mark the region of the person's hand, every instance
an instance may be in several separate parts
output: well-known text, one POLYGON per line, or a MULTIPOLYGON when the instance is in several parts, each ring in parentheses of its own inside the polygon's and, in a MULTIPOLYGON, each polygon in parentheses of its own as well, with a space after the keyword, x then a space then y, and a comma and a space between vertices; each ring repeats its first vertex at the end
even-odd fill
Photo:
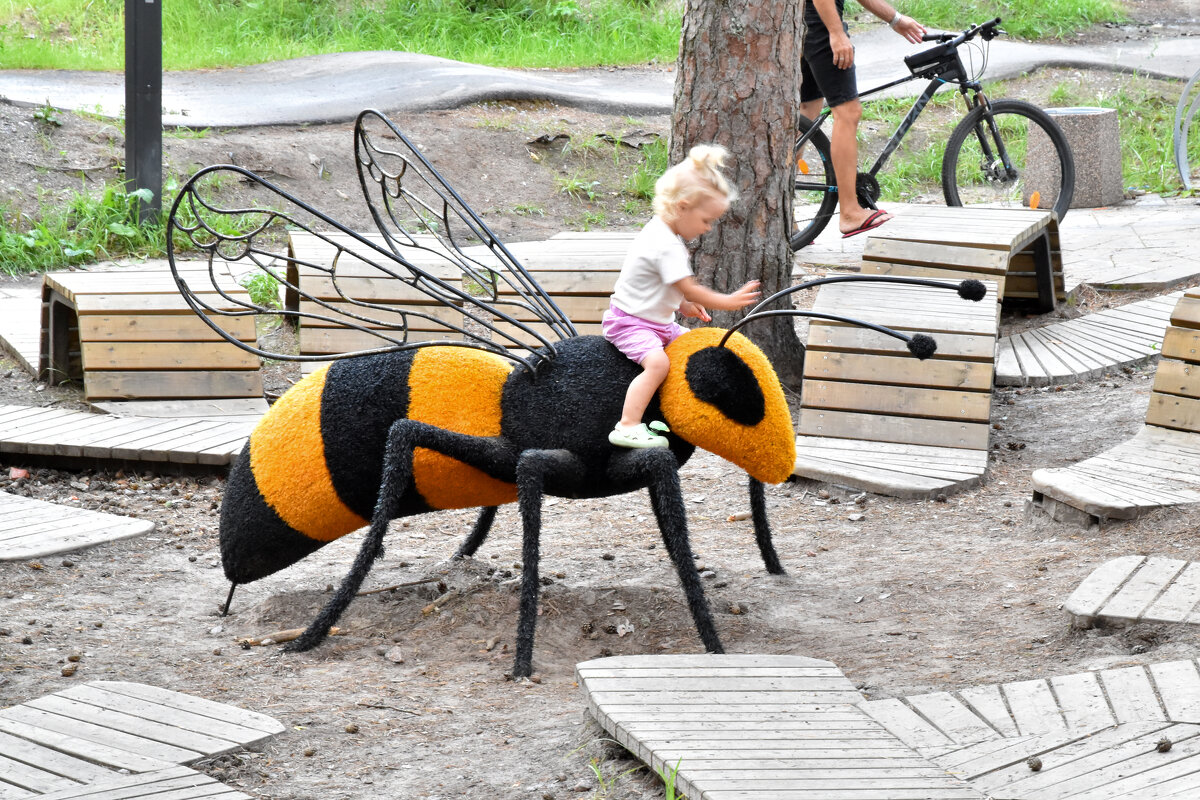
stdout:
POLYGON ((758 289, 760 285, 759 281, 755 280, 749 282, 728 296, 735 308, 742 308, 750 305, 756 302, 760 298, 761 293, 758 289))
POLYGON ((692 301, 685 300, 679 307, 679 313, 685 317, 699 319, 705 322, 710 322, 713 320, 703 305, 692 301))
POLYGON ((922 42, 922 37, 926 32, 926 28, 914 19, 903 14, 900 19, 892 29, 912 44, 918 44, 922 42))
POLYGON ((833 63, 836 68, 845 70, 851 68, 854 63, 854 48, 848 35, 843 32, 830 32, 830 43, 833 55, 833 63))

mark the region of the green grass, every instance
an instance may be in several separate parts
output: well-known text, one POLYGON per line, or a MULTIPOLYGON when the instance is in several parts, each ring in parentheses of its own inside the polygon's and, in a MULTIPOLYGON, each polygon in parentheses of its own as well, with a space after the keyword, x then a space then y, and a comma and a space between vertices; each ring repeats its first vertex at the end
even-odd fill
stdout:
MULTIPOLYGON (((1029 40, 1063 38, 1093 24, 1108 21, 1118 22, 1125 20, 1124 5, 1120 0, 963 0, 957 3, 944 0, 905 0, 897 7, 905 14, 912 17, 928 27, 954 31, 999 17, 1003 20, 1002 29, 1012 36, 1029 40)), ((847 5, 847 17, 851 16, 851 7, 858 14, 865 14, 864 21, 876 19, 851 0, 847 5)))
MULTIPOLYGON (((497 66, 558 67, 643 63, 656 59, 674 61, 679 38, 682 4, 674 0, 361 0, 175 0, 163 4, 164 68, 176 70, 250 64, 331 52, 387 50, 408 51, 497 66)), ((0 61, 8 68, 118 70, 123 68, 123 0, 0 0, 0 61)))
MULTIPOLYGON (((164 67, 173 70, 243 65, 331 52, 397 50, 435 55, 473 63, 513 67, 566 67, 675 61, 684 3, 677 0, 173 0, 163 4, 164 67)), ((123 0, 0 0, 0 62, 7 68, 118 70, 123 69, 123 0)), ((928 25, 956 30, 1000 15, 1010 34, 1029 39, 1065 37, 1090 24, 1124 19, 1121 0, 966 0, 905 0, 903 11, 928 25)))

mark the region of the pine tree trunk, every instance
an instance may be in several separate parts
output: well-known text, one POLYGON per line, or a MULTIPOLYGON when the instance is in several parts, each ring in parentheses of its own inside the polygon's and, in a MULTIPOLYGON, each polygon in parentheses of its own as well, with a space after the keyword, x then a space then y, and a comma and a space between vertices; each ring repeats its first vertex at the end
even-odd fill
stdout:
MULTIPOLYGON (((692 264, 698 281, 719 291, 730 291, 750 280, 761 280, 763 297, 791 285, 792 255, 787 242, 792 226, 792 189, 795 169, 792 157, 799 92, 803 0, 756 2, 749 0, 687 0, 675 83, 670 162, 677 163, 694 144, 719 143, 732 153, 727 172, 740 197, 703 239, 692 264)), ((804 355, 791 317, 774 317, 742 329, 766 352, 784 384, 799 386, 804 355)), ((714 324, 727 327, 746 312, 714 312, 714 324)))

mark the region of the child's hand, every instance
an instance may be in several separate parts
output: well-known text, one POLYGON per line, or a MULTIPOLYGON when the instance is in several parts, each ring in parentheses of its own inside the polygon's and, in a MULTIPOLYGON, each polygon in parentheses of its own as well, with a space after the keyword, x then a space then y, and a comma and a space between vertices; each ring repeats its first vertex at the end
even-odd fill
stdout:
POLYGON ((734 292, 730 293, 729 297, 735 308, 742 308, 750 305, 756 302, 760 298, 761 292, 757 290, 760 285, 760 281, 755 280, 749 282, 734 292))
POLYGON ((713 320, 703 305, 695 302, 685 300, 680 306, 679 311, 684 317, 699 319, 706 322, 710 322, 713 320))

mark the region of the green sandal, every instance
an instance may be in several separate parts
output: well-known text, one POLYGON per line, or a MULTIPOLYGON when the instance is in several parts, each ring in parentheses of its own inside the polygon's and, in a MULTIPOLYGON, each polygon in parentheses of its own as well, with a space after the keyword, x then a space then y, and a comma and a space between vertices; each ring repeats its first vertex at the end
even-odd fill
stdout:
MULTIPOLYGON (((641 424, 628 428, 623 428, 618 424, 610 433, 608 437, 610 443, 615 446, 635 449, 658 448, 665 448, 669 446, 668 440, 664 437, 652 432, 646 424, 641 424)), ((650 424, 656 428, 666 429, 665 425, 656 422, 650 424)))

